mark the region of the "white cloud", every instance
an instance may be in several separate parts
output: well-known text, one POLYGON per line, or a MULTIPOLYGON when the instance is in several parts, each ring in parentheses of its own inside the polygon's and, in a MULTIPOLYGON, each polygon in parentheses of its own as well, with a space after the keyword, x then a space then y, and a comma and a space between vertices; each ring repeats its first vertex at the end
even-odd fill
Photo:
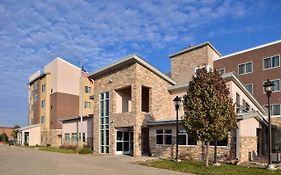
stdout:
MULTIPOLYGON (((48 1, 8 1, 0 3, 0 82, 1 80, 0 90, 1 99, 7 97, 27 99, 27 78, 33 72, 41 68, 53 58, 56 56, 60 56, 75 64, 79 64, 79 59, 83 58, 89 70, 92 71, 95 69, 132 52, 139 52, 140 55, 149 55, 154 52, 161 50, 172 50, 183 44, 187 45, 194 41, 203 29, 225 19, 240 18, 251 14, 265 4, 261 1, 248 3, 228 0, 223 1, 207 0, 196 1, 192 0, 172 1, 174 0, 156 1, 111 1, 107 2, 101 1, 67 0, 52 0, 48 1)), ((25 104, 15 112, 19 116, 26 117, 26 113, 25 104)), ((7 114, 0 111, 0 117, 7 114)), ((12 99, 6 103, 13 104, 12 99)))

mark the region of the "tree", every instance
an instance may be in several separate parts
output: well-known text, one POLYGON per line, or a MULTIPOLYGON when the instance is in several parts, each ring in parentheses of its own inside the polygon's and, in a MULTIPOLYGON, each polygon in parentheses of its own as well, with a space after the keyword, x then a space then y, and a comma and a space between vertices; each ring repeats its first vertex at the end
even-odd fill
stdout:
POLYGON ((208 167, 209 159, 209 147, 210 141, 221 140, 227 136, 229 131, 236 126, 236 118, 234 105, 232 100, 229 96, 230 93, 227 87, 225 82, 216 70, 207 72, 206 68, 202 68, 197 70, 195 75, 189 84, 187 92, 183 99, 184 113, 183 122, 184 126, 188 133, 199 140, 206 143, 206 161, 205 163, 208 167))
POLYGON ((20 131, 16 130, 21 127, 19 125, 15 125, 13 129, 12 135, 15 140, 17 140, 17 133, 20 131))

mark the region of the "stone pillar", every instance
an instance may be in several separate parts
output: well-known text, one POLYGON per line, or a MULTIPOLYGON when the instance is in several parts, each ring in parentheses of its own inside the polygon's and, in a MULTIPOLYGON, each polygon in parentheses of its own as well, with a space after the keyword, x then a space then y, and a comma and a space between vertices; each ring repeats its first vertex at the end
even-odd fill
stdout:
POLYGON ((246 162, 251 160, 250 158, 251 156, 252 160, 255 159, 256 159, 257 155, 257 137, 240 137, 240 162, 246 162))

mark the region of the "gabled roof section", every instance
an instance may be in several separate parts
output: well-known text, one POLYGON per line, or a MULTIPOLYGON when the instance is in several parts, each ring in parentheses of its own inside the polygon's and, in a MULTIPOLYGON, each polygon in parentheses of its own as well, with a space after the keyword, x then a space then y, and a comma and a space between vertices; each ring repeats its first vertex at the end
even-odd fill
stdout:
POLYGON ((258 49, 259 49, 270 46, 276 44, 281 43, 281 40, 277 40, 275 41, 261 45, 254 47, 250 48, 240 51, 229 54, 218 58, 217 60, 218 60, 230 57, 241 54, 251 51, 258 49))
POLYGON ((130 65, 134 63, 138 63, 145 67, 154 73, 168 82, 173 85, 177 84, 176 83, 176 82, 166 75, 157 69, 153 66, 137 55, 135 54, 131 54, 117 61, 94 72, 89 75, 89 78, 95 79, 95 78, 104 74, 121 68, 125 66, 130 65))
POLYGON ((228 72, 230 73, 226 73, 222 75, 222 78, 227 81, 231 81, 230 80, 234 82, 241 90, 252 102, 259 110, 263 115, 265 112, 264 108, 260 105, 260 104, 250 92, 246 89, 244 84, 242 82, 234 72, 228 72))
POLYGON ((176 56, 184 53, 190 51, 203 47, 209 45, 220 57, 221 55, 221 53, 216 49, 215 48, 210 42, 204 42, 204 43, 197 45, 189 47, 173 54, 169 55, 170 58, 172 58, 176 56))

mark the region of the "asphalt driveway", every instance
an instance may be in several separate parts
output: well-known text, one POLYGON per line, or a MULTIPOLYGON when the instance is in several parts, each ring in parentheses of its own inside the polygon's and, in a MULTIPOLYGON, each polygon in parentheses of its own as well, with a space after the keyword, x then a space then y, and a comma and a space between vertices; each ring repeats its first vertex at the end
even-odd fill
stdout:
POLYGON ((145 158, 135 158, 127 156, 102 155, 100 156, 86 155, 70 154, 56 153, 36 150, 36 149, 23 148, 19 147, 11 146, 0 145, 0 174, 11 175, 75 175, 79 174, 96 175, 167 175, 188 175, 185 173, 183 173, 166 170, 159 169, 143 166, 135 164, 135 162, 145 158))

